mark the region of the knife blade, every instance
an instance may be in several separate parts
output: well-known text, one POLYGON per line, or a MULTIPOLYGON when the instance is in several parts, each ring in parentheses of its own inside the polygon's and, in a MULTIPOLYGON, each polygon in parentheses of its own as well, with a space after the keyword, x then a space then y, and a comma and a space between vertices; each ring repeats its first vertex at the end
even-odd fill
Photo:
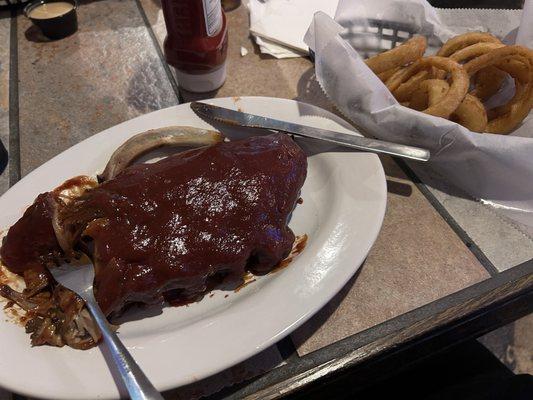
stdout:
POLYGON ((305 137, 331 142, 341 146, 369 152, 380 153, 420 161, 428 161, 430 157, 430 152, 426 149, 373 139, 361 136, 352 135, 340 132, 312 127, 256 115, 233 110, 200 102, 192 102, 190 106, 193 111, 201 117, 212 120, 231 125, 255 128, 260 128, 279 131, 305 137))

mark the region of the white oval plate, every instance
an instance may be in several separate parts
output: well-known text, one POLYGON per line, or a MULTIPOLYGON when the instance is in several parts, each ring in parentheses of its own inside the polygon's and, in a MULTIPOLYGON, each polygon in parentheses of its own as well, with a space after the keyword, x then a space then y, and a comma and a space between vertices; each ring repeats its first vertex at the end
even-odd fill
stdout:
MULTIPOLYGON (((305 250, 285 269, 259 278, 238 292, 220 292, 188 307, 167 307, 160 315, 124 323, 119 330, 121 338, 141 367, 160 391, 174 388, 209 376, 248 358, 275 343, 294 330, 321 308, 337 293, 362 264, 377 236, 381 226, 386 206, 386 182, 381 164, 376 154, 345 152, 326 146, 311 140, 298 140, 309 154, 308 176, 302 190, 303 203, 296 208, 289 226, 298 234, 308 233, 309 238, 305 250)), ((0 318, 0 341, 2 349, 0 360, 0 387, 31 396, 58 399, 101 399, 118 397, 119 391, 99 347, 84 351, 43 346, 32 348, 23 328, 0 318)), ((94 175, 102 170, 113 150, 132 135, 149 129, 173 125, 185 125, 206 128, 211 127, 191 111, 187 103, 135 118, 93 136, 67 150, 30 173, 0 198, 0 228, 6 228, 16 221, 39 193, 50 190, 69 178, 81 174, 94 175)), ((349 125, 338 117, 320 108, 290 100, 256 97, 211 99, 209 103, 288 121, 324 128, 348 131, 349 125)), ((247 131, 219 126, 231 138, 247 131)))

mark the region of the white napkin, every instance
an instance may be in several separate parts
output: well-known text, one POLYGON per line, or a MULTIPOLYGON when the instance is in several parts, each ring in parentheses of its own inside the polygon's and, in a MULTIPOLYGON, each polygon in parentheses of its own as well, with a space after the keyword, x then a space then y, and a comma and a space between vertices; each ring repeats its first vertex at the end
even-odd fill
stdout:
POLYGON ((523 13, 522 18, 516 39, 516 43, 530 46, 533 42, 533 0, 525 0, 523 7, 523 13))
MULTIPOLYGON (((349 29, 343 29, 344 39, 338 32, 342 27, 324 13, 317 12, 304 41, 315 51, 315 65, 317 79, 327 95, 340 111, 365 131, 378 138, 428 148, 432 155, 428 167, 443 179, 447 179, 476 198, 493 205, 509 216, 524 224, 533 226, 533 119, 531 114, 516 132, 510 135, 481 134, 472 132, 457 124, 444 119, 427 115, 401 106, 382 83, 368 68, 352 45, 357 46, 360 26, 371 31, 372 20, 384 20, 407 24, 414 30, 436 41, 444 41, 457 33, 476 29, 478 22, 495 33, 501 30, 502 21, 513 21, 513 14, 501 9, 492 13, 476 10, 461 10, 464 16, 465 26, 448 26, 443 23, 440 14, 424 0, 361 0, 355 1, 340 0, 336 20, 349 29), (469 13, 478 16, 483 14, 491 18, 482 19, 465 17, 469 13)), ((523 36, 520 28, 518 35, 523 44, 533 47, 530 33, 523 36)), ((523 21, 532 21, 530 14, 523 17, 523 21)), ((527 9, 531 10, 531 0, 527 0, 527 9)), ((507 30, 517 28, 507 26, 507 30)))
POLYGON ((300 52, 267 39, 260 36, 253 35, 255 41, 259 47, 261 52, 262 53, 271 55, 278 59, 289 58, 301 57, 306 55, 307 53, 300 52))
POLYGON ((315 12, 322 11, 328 15, 333 16, 337 7, 338 0, 249 0, 250 22, 250 30, 260 48, 261 52, 270 54, 278 58, 299 57, 308 54, 308 46, 302 41, 315 12))

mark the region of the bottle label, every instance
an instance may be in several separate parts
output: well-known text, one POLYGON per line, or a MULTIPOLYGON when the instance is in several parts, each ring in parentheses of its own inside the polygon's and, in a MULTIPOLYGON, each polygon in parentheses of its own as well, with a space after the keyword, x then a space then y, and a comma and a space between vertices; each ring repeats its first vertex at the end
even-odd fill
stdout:
POLYGON ((219 31, 221 27, 222 23, 222 15, 221 0, 203 0, 203 6, 205 22, 206 30, 207 35, 211 37, 216 35, 219 31))

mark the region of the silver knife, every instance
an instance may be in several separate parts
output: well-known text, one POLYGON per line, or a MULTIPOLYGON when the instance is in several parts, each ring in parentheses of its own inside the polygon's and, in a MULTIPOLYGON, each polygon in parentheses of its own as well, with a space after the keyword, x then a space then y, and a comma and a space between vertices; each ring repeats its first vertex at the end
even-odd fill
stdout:
POLYGON ((255 128, 260 128, 280 131, 300 136, 322 140, 342 146, 364 151, 386 154, 419 161, 428 161, 430 157, 430 152, 425 149, 384 141, 328 130, 306 126, 233 110, 200 102, 192 102, 190 108, 201 117, 227 124, 255 128))

